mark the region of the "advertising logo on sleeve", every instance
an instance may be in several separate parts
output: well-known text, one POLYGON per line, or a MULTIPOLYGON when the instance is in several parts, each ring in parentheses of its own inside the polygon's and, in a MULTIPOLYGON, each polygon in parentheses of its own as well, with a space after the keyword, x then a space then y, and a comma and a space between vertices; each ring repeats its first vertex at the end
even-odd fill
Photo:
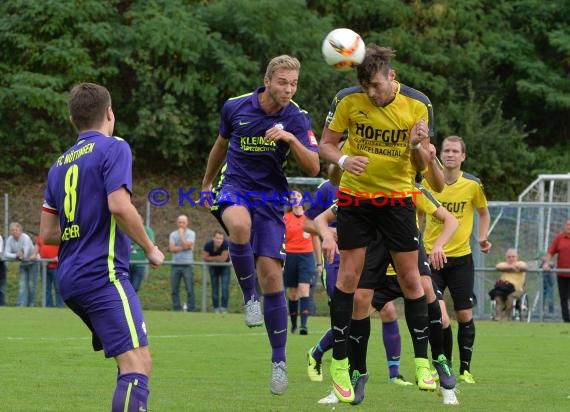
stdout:
POLYGON ((309 144, 312 146, 318 146, 318 143, 316 138, 312 130, 310 129, 308 130, 309 144))

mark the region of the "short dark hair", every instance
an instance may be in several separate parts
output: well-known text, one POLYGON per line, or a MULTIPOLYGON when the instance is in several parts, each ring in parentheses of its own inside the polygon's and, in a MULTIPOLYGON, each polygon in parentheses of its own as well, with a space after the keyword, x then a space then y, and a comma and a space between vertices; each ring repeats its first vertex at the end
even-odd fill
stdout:
POLYGON ((109 91, 104 87, 100 85, 92 83, 83 83, 76 86, 71 90, 68 102, 68 108, 74 125, 78 131, 88 130, 99 126, 105 118, 107 108, 111 107, 111 97, 109 91))
POLYGON ((364 60, 357 67, 357 77, 359 82, 363 87, 370 83, 371 79, 380 71, 386 77, 391 69, 391 58, 395 56, 397 52, 393 49, 388 47, 381 47, 372 43, 367 46, 364 60))
POLYGON ((212 237, 214 237, 218 234, 220 234, 224 236, 225 238, 225 233, 222 231, 218 229, 214 230, 214 231, 212 235, 212 237))

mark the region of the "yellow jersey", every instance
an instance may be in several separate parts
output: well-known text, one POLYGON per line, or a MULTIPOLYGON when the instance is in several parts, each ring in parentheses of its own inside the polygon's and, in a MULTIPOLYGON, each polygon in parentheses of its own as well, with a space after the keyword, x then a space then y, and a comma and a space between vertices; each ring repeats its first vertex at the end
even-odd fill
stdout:
MULTIPOLYGON (((437 210, 441 205, 431 194, 426 188, 419 184, 415 184, 416 190, 418 193, 414 196, 416 209, 417 211, 422 213, 426 216, 432 216, 437 210)), ((396 275, 396 273, 391 263, 387 269, 386 274, 391 276, 396 275)))
POLYGON ((331 130, 341 133, 347 132, 347 141, 341 152, 350 156, 367 156, 370 162, 362 174, 358 176, 351 173, 343 173, 340 185, 340 190, 353 196, 358 192, 364 192, 369 197, 386 197, 395 192, 406 193, 413 190, 413 178, 416 172, 410 161, 409 137, 412 128, 416 122, 422 119, 428 124, 430 135, 433 135, 433 110, 429 100, 423 93, 397 82, 397 92, 394 100, 385 107, 378 107, 372 104, 361 87, 352 87, 339 91, 334 99, 328 114, 325 126, 331 130))
MULTIPOLYGON (((444 247, 444 251, 447 257, 458 257, 467 255, 471 253, 470 238, 473 228, 474 216, 475 210, 487 207, 487 201, 481 181, 476 177, 463 171, 457 181, 452 184, 445 184, 443 191, 439 193, 434 192, 425 179, 421 182, 441 204, 445 208, 456 217, 459 222, 459 227, 450 242, 444 247)), ((443 223, 433 216, 426 216, 426 224, 423 238, 426 251, 429 254, 436 240, 439 236, 443 227, 443 223)))

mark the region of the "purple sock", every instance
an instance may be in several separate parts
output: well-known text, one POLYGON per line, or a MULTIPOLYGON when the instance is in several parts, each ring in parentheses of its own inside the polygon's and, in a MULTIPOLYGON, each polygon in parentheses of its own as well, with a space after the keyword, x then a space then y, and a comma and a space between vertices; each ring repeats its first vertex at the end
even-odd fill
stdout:
POLYGON ((320 339, 314 348, 312 355, 315 360, 321 361, 323 354, 332 348, 333 338, 333 334, 332 329, 329 328, 325 333, 320 339))
POLYGON ((300 300, 300 307, 301 323, 301 327, 307 327, 307 322, 310 312, 310 305, 311 301, 310 297, 301 297, 300 300))
POLYGON ((236 276, 244 297, 244 303, 246 303, 253 297, 254 300, 259 300, 256 288, 256 276, 254 255, 250 243, 242 244, 237 244, 230 241, 229 244, 229 252, 236 276))
POLYGON ((287 337, 287 303, 284 290, 276 293, 264 294, 263 311, 264 309, 264 320, 270 343, 272 350, 272 362, 278 362, 287 360, 285 352, 287 337))
POLYGON ((387 362, 389 370, 389 377, 392 378, 399 376, 399 370, 401 350, 401 339, 397 320, 390 322, 382 322, 382 331, 383 341, 386 353, 387 362))
POLYGON ((139 373, 129 373, 125 374, 119 375, 117 379, 117 384, 113 399, 112 408, 112 412, 134 412, 145 411, 148 409, 147 402, 149 394, 148 385, 148 377, 139 373))

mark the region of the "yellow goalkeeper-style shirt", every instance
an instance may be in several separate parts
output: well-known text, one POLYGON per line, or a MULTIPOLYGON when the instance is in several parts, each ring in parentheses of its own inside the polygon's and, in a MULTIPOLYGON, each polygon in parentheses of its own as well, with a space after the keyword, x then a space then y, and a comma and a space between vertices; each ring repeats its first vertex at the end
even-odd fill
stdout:
MULTIPOLYGON (((487 200, 484 193, 483 186, 478 178, 463 171, 456 182, 452 184, 446 184, 442 192, 438 193, 434 192, 424 178, 422 183, 441 204, 444 207, 458 219, 459 223, 459 227, 450 242, 444 247, 444 251, 447 257, 457 257, 464 256, 471 253, 470 238, 473 228, 474 216, 475 210, 487 207, 487 200)), ((434 217, 426 215, 426 225, 423 238, 426 251, 429 254, 436 240, 442 231, 443 223, 434 217)))
POLYGON ((338 92, 331 105, 325 125, 331 130, 342 133, 348 132, 347 142, 341 151, 350 156, 367 156, 370 162, 360 176, 349 173, 343 173, 339 190, 354 196, 359 192, 364 192, 370 197, 390 196, 394 192, 407 193, 413 190, 413 178, 416 172, 410 161, 409 137, 412 128, 417 121, 424 119, 428 125, 431 137, 433 133, 433 111, 429 99, 419 91, 398 83, 398 89, 394 101, 384 107, 378 107, 373 105, 361 87, 351 87, 338 92))

